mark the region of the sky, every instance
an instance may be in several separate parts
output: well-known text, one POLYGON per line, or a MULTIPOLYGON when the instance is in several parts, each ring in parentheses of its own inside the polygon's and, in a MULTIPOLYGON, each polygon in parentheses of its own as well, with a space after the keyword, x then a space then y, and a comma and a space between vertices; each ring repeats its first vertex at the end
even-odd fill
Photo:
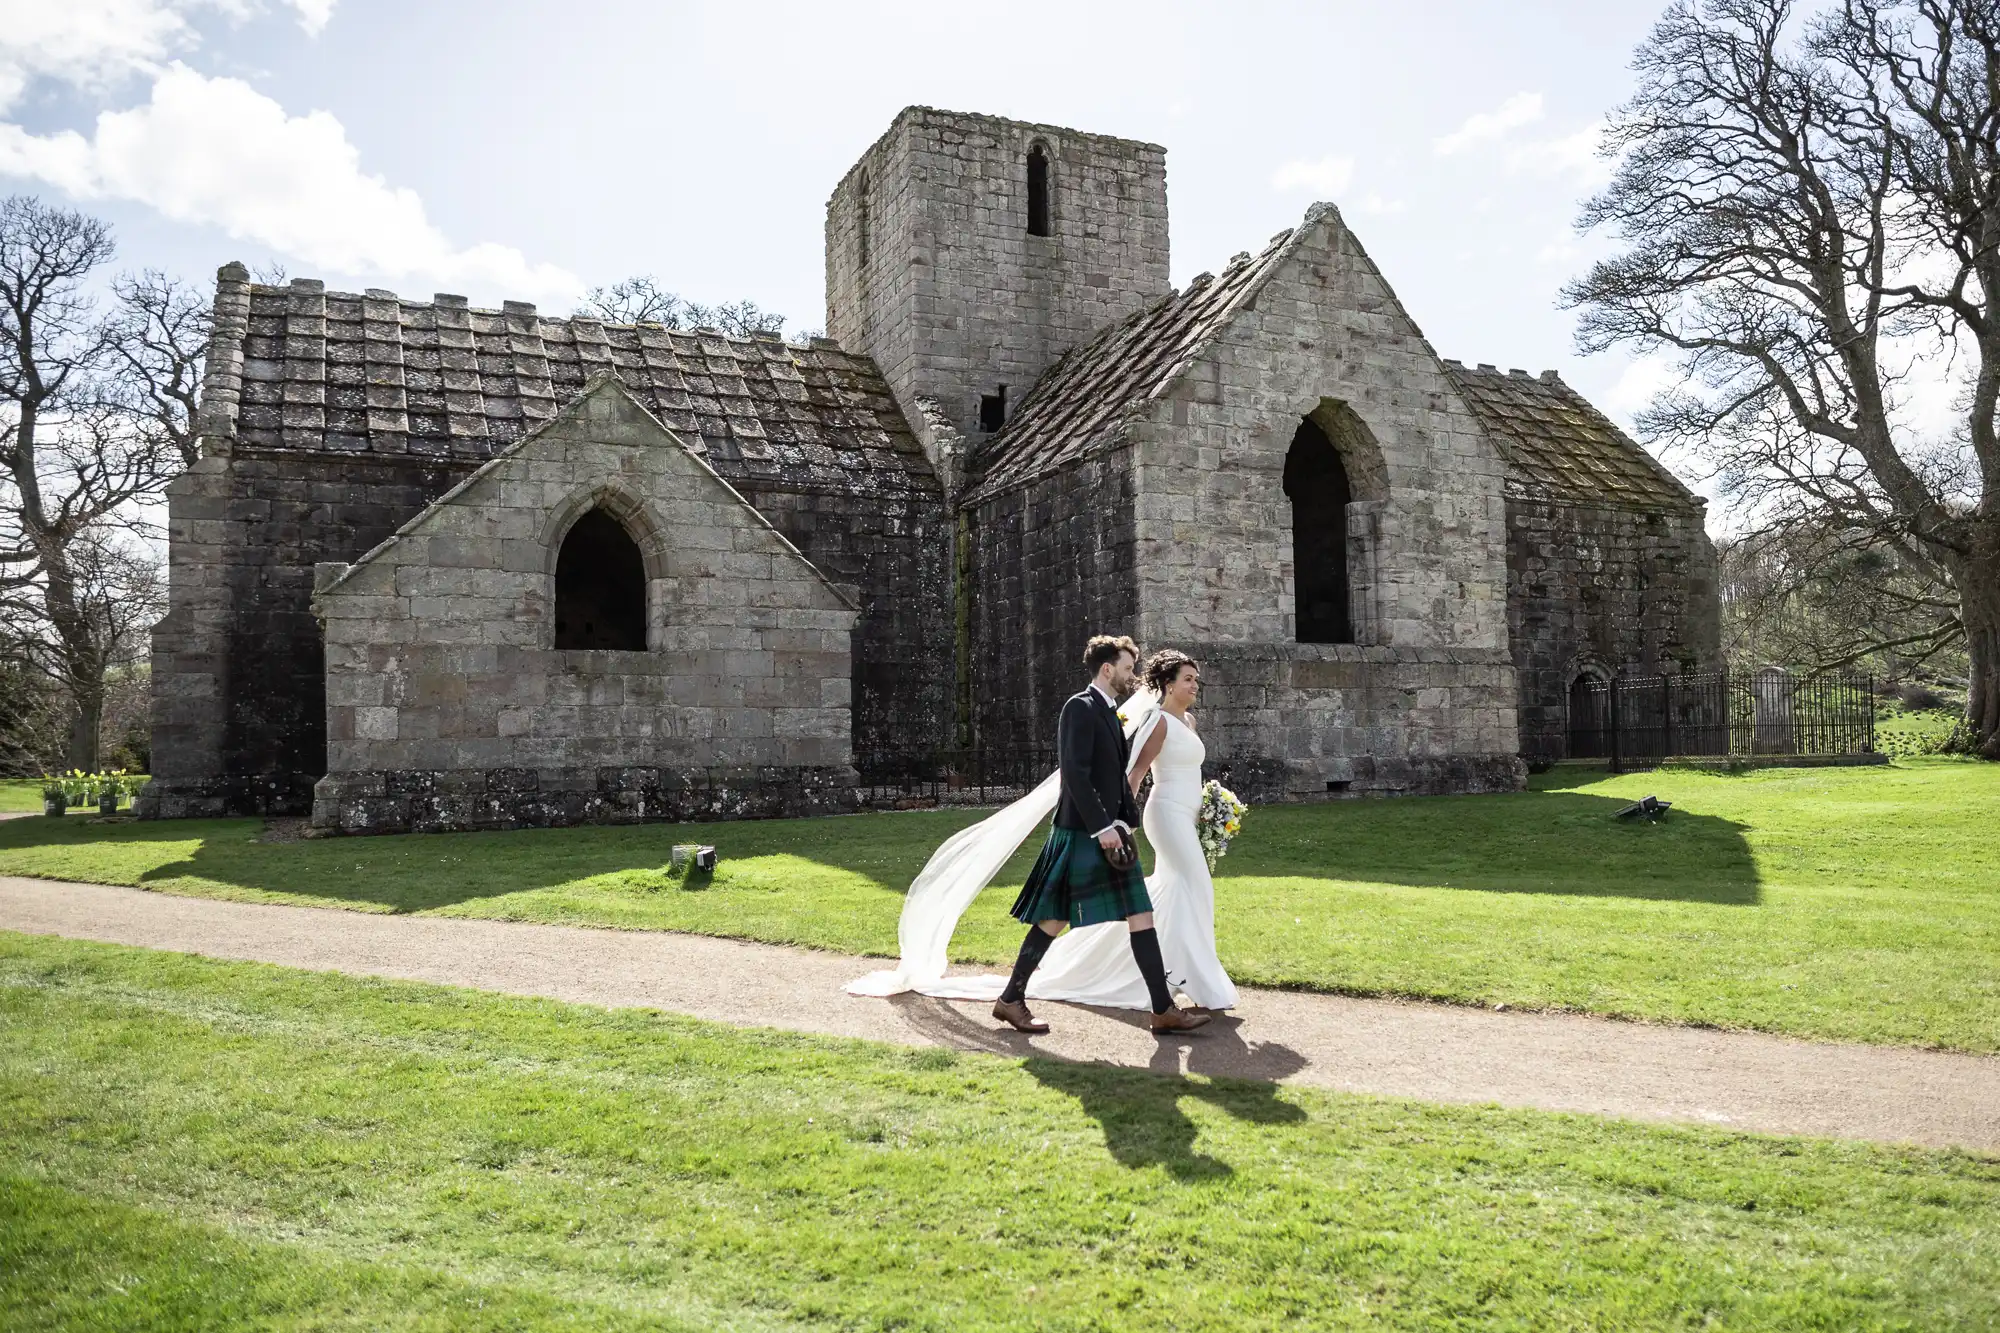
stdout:
POLYGON ((121 268, 157 267, 204 283, 230 259, 351 290, 382 286, 414 298, 454 291, 485 307, 516 298, 566 313, 588 288, 642 273, 701 303, 746 299, 788 315, 794 332, 823 324, 822 212, 835 182, 906 104, 981 112, 1157 142, 1166 147, 1175 285, 1296 223, 1314 200, 1333 200, 1441 355, 1536 371, 1553 368, 1618 420, 1628 421, 1665 378, 1656 364, 1577 354, 1559 288, 1612 242, 1573 232, 1578 206, 1606 177, 1595 147, 1601 122, 1631 91, 1630 57, 1665 1, 1138 4, 641 3, 636 0, 401 0, 0 0, 0 189, 88 210, 115 225, 121 268))

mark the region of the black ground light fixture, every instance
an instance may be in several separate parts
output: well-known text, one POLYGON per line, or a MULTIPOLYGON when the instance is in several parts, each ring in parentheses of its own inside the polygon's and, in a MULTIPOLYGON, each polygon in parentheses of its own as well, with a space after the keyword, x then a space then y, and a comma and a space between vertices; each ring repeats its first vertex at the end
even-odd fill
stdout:
POLYGON ((1671 808, 1671 802, 1660 800, 1656 796, 1650 794, 1616 812, 1616 818, 1623 820, 1642 817, 1649 823, 1656 823, 1663 819, 1671 808))

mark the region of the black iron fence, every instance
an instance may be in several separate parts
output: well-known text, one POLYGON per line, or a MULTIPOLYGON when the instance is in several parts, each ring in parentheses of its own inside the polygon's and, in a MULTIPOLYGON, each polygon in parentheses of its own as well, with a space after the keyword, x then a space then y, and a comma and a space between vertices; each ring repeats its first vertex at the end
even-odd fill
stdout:
POLYGON ((861 802, 879 807, 944 804, 985 805, 1011 801, 1036 786, 1056 768, 1056 749, 1051 745, 864 753, 856 758, 861 802))
POLYGON ((1776 667, 1750 672, 1723 672, 1577 680, 1569 698, 1568 753, 1571 758, 1603 758, 1615 768, 1678 756, 1844 755, 1870 753, 1874 748, 1874 697, 1872 677, 1846 672, 1793 673, 1776 667))

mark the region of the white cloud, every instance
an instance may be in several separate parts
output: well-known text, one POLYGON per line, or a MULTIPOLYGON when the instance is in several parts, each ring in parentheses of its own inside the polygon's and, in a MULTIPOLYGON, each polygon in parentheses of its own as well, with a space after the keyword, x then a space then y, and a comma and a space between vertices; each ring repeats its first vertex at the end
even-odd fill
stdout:
MULTIPOLYGON (((196 45, 200 37, 189 18, 198 11, 209 11, 240 22, 261 11, 264 0, 0 0, 0 112, 12 106, 38 78, 59 81, 92 93, 104 93, 131 76, 159 75, 165 60, 196 45)), ((325 27, 338 0, 278 0, 297 13, 301 27, 314 37, 325 27)))
POLYGON ((1323 199, 1344 191, 1352 179, 1355 164, 1351 158, 1328 156, 1316 162, 1297 160, 1285 163, 1276 170, 1271 179, 1272 188, 1279 190, 1310 189, 1323 199))
POLYGON ((1595 182, 1608 179, 1613 163, 1597 154, 1604 126, 1601 120, 1569 135, 1521 144, 1510 149, 1507 156, 1507 165, 1511 172, 1545 178, 1573 176, 1595 182))
POLYGON ((1370 192, 1363 200, 1361 206, 1363 212, 1375 216, 1392 216, 1406 212, 1407 204, 1401 199, 1386 199, 1378 193, 1370 192))
POLYGON ((279 104, 239 80, 207 77, 175 62, 160 76, 146 105, 100 115, 91 139, 71 131, 36 137, 13 125, 0 125, 0 173, 38 178, 80 199, 116 199, 141 203, 178 222, 216 226, 234 238, 263 245, 322 271, 395 282, 410 279, 553 303, 575 299, 584 284, 555 265, 532 264, 516 249, 492 243, 457 248, 428 218, 418 194, 365 173, 340 121, 322 110, 291 117, 279 104))
POLYGON ((330 21, 337 0, 284 0, 297 14, 300 26, 310 36, 317 37, 330 21))
POLYGON ((1433 148, 1438 156, 1449 156, 1475 145, 1500 139, 1515 129, 1539 120, 1543 114, 1543 97, 1541 93, 1516 93, 1494 110, 1475 114, 1467 118, 1456 131, 1433 140, 1433 148))

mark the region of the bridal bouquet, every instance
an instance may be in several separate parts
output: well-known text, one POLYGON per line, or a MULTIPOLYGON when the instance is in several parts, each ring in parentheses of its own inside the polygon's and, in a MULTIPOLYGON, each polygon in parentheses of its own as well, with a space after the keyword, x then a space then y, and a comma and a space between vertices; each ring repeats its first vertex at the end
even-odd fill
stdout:
POLYGON ((1220 858, 1225 855, 1230 842, 1240 830, 1242 817, 1248 808, 1235 794, 1215 780, 1210 780, 1204 784, 1197 820, 1198 836, 1208 867, 1212 871, 1220 858))

